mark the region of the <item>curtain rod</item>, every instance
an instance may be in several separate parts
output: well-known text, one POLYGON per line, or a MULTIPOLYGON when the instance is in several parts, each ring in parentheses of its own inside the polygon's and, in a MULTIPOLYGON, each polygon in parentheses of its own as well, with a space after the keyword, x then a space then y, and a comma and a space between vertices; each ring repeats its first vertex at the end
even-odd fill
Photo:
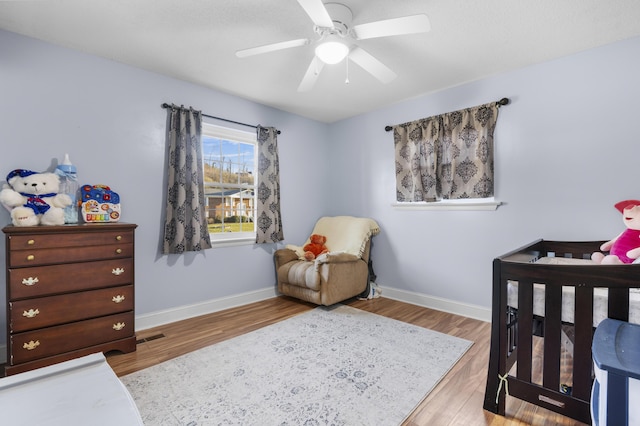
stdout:
MULTIPOLYGON (((257 128, 258 126, 240 122, 227 119, 210 115, 202 113, 200 114, 203 116, 209 118, 223 121, 240 125, 248 127, 257 128)), ((182 107, 178 107, 174 105, 170 105, 166 103, 164 103, 160 106, 163 108, 184 108, 182 107)), ((281 134, 281 130, 277 130, 277 134, 281 134)))
MULTIPOLYGON (((510 102, 509 98, 507 98, 505 97, 496 102, 495 103, 497 107, 500 107, 509 104, 510 102)), ((389 131, 393 130, 393 126, 388 126, 385 126, 385 131, 389 132, 389 131)))

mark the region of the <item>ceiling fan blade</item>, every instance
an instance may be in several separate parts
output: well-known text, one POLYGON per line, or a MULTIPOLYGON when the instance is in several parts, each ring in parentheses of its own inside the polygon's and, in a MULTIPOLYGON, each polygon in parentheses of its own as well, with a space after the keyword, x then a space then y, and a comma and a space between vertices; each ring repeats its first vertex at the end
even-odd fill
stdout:
POLYGON ((348 58, 378 79, 380 81, 385 84, 389 83, 397 77, 398 75, 377 59, 360 47, 355 47, 349 54, 348 58))
POLYGON ((359 40, 382 37, 426 32, 430 31, 430 22, 428 17, 424 14, 410 16, 385 20, 377 21, 369 23, 357 25, 353 27, 353 32, 356 39, 359 40))
POLYGON ((261 54, 284 49, 306 45, 310 43, 310 39, 296 39, 298 40, 293 40, 271 44, 236 51, 236 56, 240 58, 261 54))
POLYGON ((319 27, 330 28, 334 27, 333 22, 322 1, 323 0, 297 0, 302 7, 313 22, 319 27))
POLYGON ((304 92, 308 91, 312 89, 321 71, 324 66, 324 62, 323 62, 316 56, 314 56, 297 90, 300 92, 304 92))

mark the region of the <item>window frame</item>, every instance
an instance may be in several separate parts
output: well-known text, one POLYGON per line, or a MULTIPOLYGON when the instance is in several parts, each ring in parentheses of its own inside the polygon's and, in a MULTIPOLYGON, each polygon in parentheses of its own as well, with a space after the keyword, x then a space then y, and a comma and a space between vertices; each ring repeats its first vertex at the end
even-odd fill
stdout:
POLYGON ((250 204, 254 206, 252 210, 252 222, 254 227, 253 231, 247 232, 230 232, 232 233, 219 232, 209 233, 212 246, 217 247, 223 246, 251 244, 255 243, 256 237, 256 232, 255 228, 256 220, 256 193, 258 186, 258 175, 257 171, 258 163, 258 144, 256 132, 251 132, 223 126, 203 122, 201 135, 202 143, 202 147, 203 171, 207 156, 205 149, 205 138, 211 138, 236 143, 240 143, 253 145, 253 168, 251 172, 254 180, 252 185, 246 184, 232 184, 220 182, 212 183, 206 181, 203 172, 203 184, 205 192, 207 219, 209 212, 209 196, 206 195, 207 189, 213 186, 218 186, 243 190, 253 190, 252 202, 250 204))

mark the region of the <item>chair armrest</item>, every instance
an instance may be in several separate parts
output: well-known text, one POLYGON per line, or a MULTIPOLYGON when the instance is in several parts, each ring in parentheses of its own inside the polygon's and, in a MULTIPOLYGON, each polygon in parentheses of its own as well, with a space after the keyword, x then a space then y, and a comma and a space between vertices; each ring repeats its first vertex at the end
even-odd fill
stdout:
POLYGON ((287 248, 279 249, 274 252, 275 263, 278 267, 294 260, 298 260, 298 256, 295 251, 287 248))
POLYGON ((330 252, 319 255, 316 259, 317 264, 328 263, 346 263, 361 260, 361 258, 355 255, 349 253, 339 252, 331 253, 333 252, 330 252))

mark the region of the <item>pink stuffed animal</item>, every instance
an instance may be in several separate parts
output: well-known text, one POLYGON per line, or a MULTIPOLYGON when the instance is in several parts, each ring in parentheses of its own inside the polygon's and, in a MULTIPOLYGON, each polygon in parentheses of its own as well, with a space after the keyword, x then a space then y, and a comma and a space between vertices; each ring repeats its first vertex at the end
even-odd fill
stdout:
POLYGON ((623 216, 623 221, 627 229, 625 230, 615 238, 602 244, 599 250, 606 251, 610 251, 608 255, 598 252, 593 253, 591 257, 594 262, 602 264, 630 264, 640 257, 640 200, 626 200, 615 204, 615 208, 619 210, 623 216))

